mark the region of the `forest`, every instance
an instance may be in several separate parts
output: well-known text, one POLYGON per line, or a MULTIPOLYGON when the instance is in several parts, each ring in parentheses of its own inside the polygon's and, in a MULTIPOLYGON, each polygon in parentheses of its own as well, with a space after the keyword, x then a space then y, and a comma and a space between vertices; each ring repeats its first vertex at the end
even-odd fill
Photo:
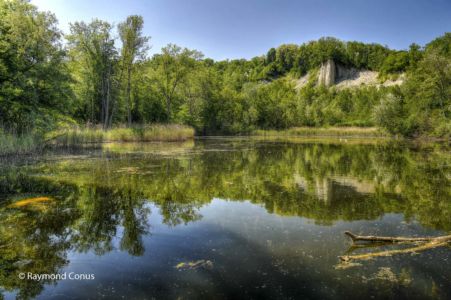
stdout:
POLYGON ((321 127, 336 126, 377 127, 394 136, 449 138, 451 131, 451 33, 447 32, 423 46, 414 43, 406 50, 395 50, 383 45, 340 40, 332 37, 326 37, 299 45, 289 44, 269 49, 267 53, 253 58, 218 61, 205 57, 200 51, 170 44, 153 55, 148 55, 153 41, 143 33, 144 21, 140 15, 132 15, 115 25, 107 21, 94 19, 90 22, 75 22, 70 25, 70 32, 65 34, 59 29, 56 17, 50 12, 42 12, 25 0, 0 0, 0 123, 2 135, 34 138, 62 128, 95 128, 103 130, 119 127, 131 127, 149 124, 178 124, 192 127, 198 135, 229 134, 250 134, 256 130, 283 130, 295 127, 321 127), (317 73, 322 63, 329 59, 346 67, 379 72, 379 79, 405 77, 400 86, 365 86, 343 89, 321 86, 313 79, 300 89, 296 89, 296 80, 305 75, 317 73))

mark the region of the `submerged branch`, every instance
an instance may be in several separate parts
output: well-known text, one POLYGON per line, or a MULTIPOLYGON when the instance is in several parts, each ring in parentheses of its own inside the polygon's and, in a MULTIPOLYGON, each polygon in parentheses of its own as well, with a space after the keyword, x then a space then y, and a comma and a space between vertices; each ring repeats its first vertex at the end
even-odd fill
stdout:
POLYGON ((372 249, 389 245, 393 245, 393 243, 389 242, 373 242, 371 243, 352 243, 346 251, 345 254, 347 255, 352 253, 358 250, 365 249, 372 249))
POLYGON ((375 257, 390 256, 397 254, 413 253, 422 251, 442 246, 444 246, 450 242, 451 242, 451 235, 446 236, 432 237, 422 237, 418 238, 408 237, 393 237, 371 236, 358 236, 348 231, 344 233, 351 238, 355 242, 361 241, 372 242, 383 242, 400 243, 405 242, 420 243, 420 245, 404 249, 389 250, 370 253, 361 254, 357 255, 347 255, 339 257, 341 261, 345 262, 349 262, 352 260, 365 260, 370 259, 375 257))
POLYGON ((350 237, 353 241, 354 242, 362 241, 373 242, 389 242, 393 243, 402 242, 425 242, 434 240, 438 239, 442 239, 451 240, 451 235, 447 236, 433 237, 398 237, 376 236, 362 236, 356 235, 348 231, 347 230, 344 234, 350 237))

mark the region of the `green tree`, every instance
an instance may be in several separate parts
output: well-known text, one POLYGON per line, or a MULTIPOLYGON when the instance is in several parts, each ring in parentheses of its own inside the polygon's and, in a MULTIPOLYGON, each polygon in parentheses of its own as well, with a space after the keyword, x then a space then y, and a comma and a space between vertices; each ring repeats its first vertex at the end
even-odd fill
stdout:
POLYGON ((162 53, 154 57, 154 67, 151 71, 152 80, 155 82, 160 93, 165 100, 166 110, 169 122, 173 119, 173 107, 176 96, 177 90, 193 68, 195 67, 197 61, 201 59, 203 54, 195 50, 190 50, 186 48, 183 49, 175 44, 170 44, 162 49, 162 53))
POLYGON ((442 56, 437 49, 429 48, 424 55, 424 58, 419 62, 416 69, 408 73, 407 79, 403 89, 408 105, 410 118, 414 119, 417 124, 418 134, 432 134, 440 136, 451 136, 451 56, 442 56))
POLYGON ((49 129, 55 121, 61 118, 63 114, 70 114, 72 109, 71 96, 71 91, 69 87, 70 77, 65 61, 65 53, 61 41, 61 32, 57 27, 57 21, 54 15, 50 13, 39 12, 35 7, 26 1, 18 0, 10 1, 0 0, 0 121, 6 129, 22 134, 35 128, 49 129))
POLYGON ((132 122, 131 103, 131 84, 132 72, 135 60, 142 58, 145 56, 147 50, 149 49, 148 44, 149 37, 144 37, 142 31, 144 22, 142 17, 137 15, 127 16, 126 21, 118 25, 119 34, 122 44, 121 58, 122 62, 122 72, 126 72, 126 98, 127 114, 128 126, 130 126, 132 122))
POLYGON ((392 134, 397 135, 411 135, 411 129, 407 123, 407 115, 404 100, 400 97, 392 94, 388 94, 385 98, 382 98, 380 104, 374 108, 374 118, 377 125, 384 128, 392 134))
POLYGON ((266 59, 266 63, 268 64, 273 63, 276 59, 276 49, 274 48, 269 48, 271 49, 267 52, 266 59))
POLYGON ((78 96, 80 102, 79 113, 85 121, 89 121, 93 124, 100 122, 105 129, 111 125, 114 113, 117 108, 118 104, 113 98, 114 90, 118 86, 113 82, 113 77, 116 72, 117 58, 117 52, 114 43, 114 39, 112 35, 112 26, 107 22, 96 19, 90 23, 80 22, 76 22, 70 25, 71 34, 66 37, 68 41, 68 45, 73 66, 72 67, 76 77, 77 81, 74 87, 78 96))
POLYGON ((410 60, 409 59, 409 53, 406 51, 400 51, 398 52, 390 53, 386 58, 383 63, 380 70, 382 74, 386 74, 397 73, 405 72, 407 68, 409 65, 410 60))

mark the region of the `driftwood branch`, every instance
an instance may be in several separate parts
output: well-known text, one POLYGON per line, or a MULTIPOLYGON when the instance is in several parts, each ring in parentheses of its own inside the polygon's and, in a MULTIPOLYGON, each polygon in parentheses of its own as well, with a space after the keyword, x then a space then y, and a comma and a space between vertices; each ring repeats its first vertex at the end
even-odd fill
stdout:
POLYGON ((399 237, 377 236, 362 236, 356 235, 348 231, 347 230, 344 234, 350 237, 353 241, 354 242, 362 241, 373 242, 389 242, 393 243, 404 242, 425 242, 437 239, 451 239, 451 235, 447 236, 437 237, 399 237))
POLYGON ((349 262, 353 260, 365 260, 370 259, 375 257, 390 256, 397 254, 413 253, 422 251, 438 247, 447 245, 451 240, 451 235, 435 237, 421 237, 417 238, 413 237, 395 237, 373 236, 362 236, 356 235, 346 230, 345 235, 349 236, 352 239, 353 243, 360 242, 372 242, 395 243, 405 243, 409 242, 413 243, 417 243, 417 246, 412 247, 404 249, 389 250, 370 253, 355 255, 347 255, 338 257, 344 262, 349 262))
POLYGON ((385 242, 375 242, 371 243, 352 243, 349 247, 344 255, 350 255, 350 254, 355 252, 355 251, 363 249, 372 250, 376 249, 380 247, 386 246, 393 245, 393 243, 385 242))

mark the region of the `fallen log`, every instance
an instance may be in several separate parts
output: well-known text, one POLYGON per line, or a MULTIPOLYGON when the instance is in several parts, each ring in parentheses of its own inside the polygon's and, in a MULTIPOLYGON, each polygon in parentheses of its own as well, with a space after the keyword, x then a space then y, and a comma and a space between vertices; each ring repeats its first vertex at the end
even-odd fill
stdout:
POLYGON ((416 246, 404 249, 386 250, 377 252, 354 255, 347 255, 339 257, 341 261, 345 262, 349 262, 352 260, 365 260, 370 259, 376 257, 389 256, 397 254, 413 253, 422 251, 438 247, 447 245, 451 240, 451 235, 434 237, 395 237, 373 236, 362 236, 356 235, 346 230, 345 234, 351 238, 353 242, 365 241, 368 242, 376 242, 405 243, 410 242, 420 244, 416 246))
POLYGON ((402 242, 425 242, 437 239, 446 239, 451 240, 451 235, 447 236, 433 237, 399 237, 377 236, 364 236, 356 235, 348 231, 347 231, 343 233, 348 236, 352 239, 353 242, 363 241, 372 242, 389 242, 393 243, 402 242))

